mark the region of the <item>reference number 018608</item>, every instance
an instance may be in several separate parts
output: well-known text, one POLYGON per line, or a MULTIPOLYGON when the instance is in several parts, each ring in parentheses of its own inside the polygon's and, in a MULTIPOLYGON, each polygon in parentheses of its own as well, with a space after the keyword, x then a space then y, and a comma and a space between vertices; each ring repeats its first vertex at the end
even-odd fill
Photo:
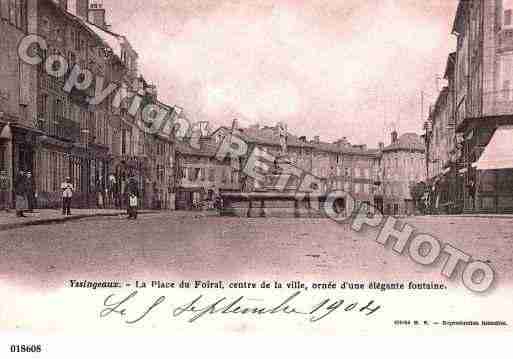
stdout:
POLYGON ((11 345, 10 348, 10 352, 13 353, 39 353, 43 350, 41 345, 11 345))

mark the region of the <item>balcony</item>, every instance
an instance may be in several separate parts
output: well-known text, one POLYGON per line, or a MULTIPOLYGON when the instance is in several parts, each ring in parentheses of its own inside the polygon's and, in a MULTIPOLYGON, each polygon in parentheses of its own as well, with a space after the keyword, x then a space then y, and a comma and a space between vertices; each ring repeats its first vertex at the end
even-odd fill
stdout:
POLYGON ((63 141, 72 142, 78 142, 80 139, 80 126, 79 124, 61 116, 58 116, 56 120, 47 120, 42 117, 39 118, 36 123, 36 128, 41 131, 46 133, 48 135, 63 141))

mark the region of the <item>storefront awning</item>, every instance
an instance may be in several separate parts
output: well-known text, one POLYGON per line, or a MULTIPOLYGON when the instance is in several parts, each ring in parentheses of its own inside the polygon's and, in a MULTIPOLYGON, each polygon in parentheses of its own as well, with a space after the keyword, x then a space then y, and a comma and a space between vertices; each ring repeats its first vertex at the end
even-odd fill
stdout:
POLYGON ((489 143, 486 147, 483 153, 477 162, 475 166, 478 170, 488 170, 509 169, 513 169, 513 126, 509 125, 507 126, 502 126, 498 127, 489 143))

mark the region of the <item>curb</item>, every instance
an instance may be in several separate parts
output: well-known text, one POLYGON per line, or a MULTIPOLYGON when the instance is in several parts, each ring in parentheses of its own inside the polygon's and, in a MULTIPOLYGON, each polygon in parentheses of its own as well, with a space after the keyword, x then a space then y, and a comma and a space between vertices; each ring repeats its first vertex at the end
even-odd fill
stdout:
POLYGON ((406 217, 409 218, 448 218, 446 219, 455 218, 469 218, 480 219, 478 218, 487 219, 513 219, 513 215, 425 215, 423 216, 418 216, 406 217))
MULTIPOLYGON (((93 214, 73 215, 69 217, 55 218, 33 220, 25 222, 8 224, 0 225, 0 232, 25 227, 41 225, 55 224, 79 220, 87 218, 102 217, 117 217, 121 215, 126 215, 126 211, 121 211, 117 213, 103 213, 93 214)), ((139 215, 150 214, 154 214, 161 213, 160 211, 144 211, 139 213, 139 215)))

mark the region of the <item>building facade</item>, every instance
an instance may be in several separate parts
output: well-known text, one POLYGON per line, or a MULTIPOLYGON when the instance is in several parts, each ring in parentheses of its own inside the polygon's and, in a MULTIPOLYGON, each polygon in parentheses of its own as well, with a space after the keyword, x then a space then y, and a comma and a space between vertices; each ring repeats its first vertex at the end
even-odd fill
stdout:
POLYGON ((513 211, 513 155, 512 137, 513 111, 512 83, 513 79, 513 25, 512 20, 513 0, 460 0, 453 24, 453 33, 457 39, 456 52, 449 56, 445 77, 448 81, 448 87, 442 91, 426 126, 427 168, 435 196, 433 205, 436 211, 452 211, 442 207, 445 204, 454 211, 504 213, 513 211), (437 144, 439 130, 447 140, 437 144), (441 125, 449 117, 448 127, 441 125), (443 107, 448 112, 448 116, 443 115, 443 107))
MULTIPOLYGON (((311 191, 325 193, 338 190, 348 193, 355 201, 356 209, 364 202, 383 211, 383 196, 379 181, 380 153, 379 149, 369 149, 364 145, 351 145, 346 138, 331 143, 323 142, 317 136, 309 141, 303 136, 297 136, 291 133, 287 133, 287 155, 292 165, 314 176, 311 191)), ((257 148, 279 157, 281 150, 279 131, 279 126, 255 126, 245 128, 234 128, 233 134, 243 140, 248 146, 248 156, 257 148)), ((240 190, 244 192, 251 192, 261 187, 251 178, 246 178, 243 173, 240 180, 240 190)), ((219 146, 225 137, 231 135, 231 129, 221 128, 214 132, 212 136, 219 146)), ((239 159, 239 168, 242 168, 248 159, 247 155, 239 159)), ((348 210, 351 204, 347 199, 338 204, 348 210)), ((290 185, 299 180, 292 177, 290 185)))
POLYGON ((18 54, 18 45, 34 26, 34 19, 28 15, 35 12, 38 4, 34 1, 18 0, 14 1, 2 0, 0 4, 0 31, 2 38, 0 45, 0 93, 0 208, 10 208, 13 203, 14 180, 19 171, 32 171, 37 138, 42 134, 35 125, 37 107, 36 103, 37 72, 35 68, 20 61, 18 54))
POLYGON ((87 207, 123 207, 126 203, 126 183, 129 176, 138 180, 142 203, 147 207, 160 208, 173 208, 174 173, 174 142, 171 136, 150 134, 144 126, 142 110, 145 104, 155 103, 168 108, 171 117, 175 108, 158 102, 156 88, 145 80, 138 70, 138 55, 124 36, 114 33, 106 23, 105 12, 99 1, 77 0, 74 8, 69 8, 66 0, 57 1, 43 0, 0 1, 2 34, 7 34, 6 41, 2 41, 0 81, 3 88, 0 100, 0 168, 4 207, 13 206, 12 193, 15 175, 20 171, 31 172, 35 178, 34 189, 39 207, 55 207, 60 205, 60 183, 69 176, 76 188, 73 205, 87 207), (28 65, 19 58, 17 46, 22 38, 29 33, 38 35, 45 39, 48 47, 36 49, 43 62, 39 65, 28 65), (76 86, 68 90, 65 85, 76 65, 81 71, 90 70, 92 80, 89 87, 82 89, 76 86), (103 101, 91 102, 109 84, 115 84, 115 91, 110 92, 103 101), (64 75, 57 75, 59 64, 53 61, 57 56, 66 61, 68 68, 64 75))
POLYGON ((227 158, 219 161, 216 157, 218 145, 212 137, 204 137, 199 140, 199 148, 191 146, 187 141, 177 142, 176 149, 176 209, 183 210, 196 210, 213 208, 215 199, 220 192, 225 191, 241 191, 240 176, 240 169, 239 160, 227 158))
POLYGON ((420 136, 414 133, 406 133, 399 137, 397 132, 393 131, 391 135, 391 143, 382 149, 380 161, 381 167, 381 181, 383 196, 384 213, 388 215, 410 215, 415 214, 417 210, 411 194, 411 188, 416 184, 426 180, 426 169, 425 165, 426 161, 425 145, 420 136))

